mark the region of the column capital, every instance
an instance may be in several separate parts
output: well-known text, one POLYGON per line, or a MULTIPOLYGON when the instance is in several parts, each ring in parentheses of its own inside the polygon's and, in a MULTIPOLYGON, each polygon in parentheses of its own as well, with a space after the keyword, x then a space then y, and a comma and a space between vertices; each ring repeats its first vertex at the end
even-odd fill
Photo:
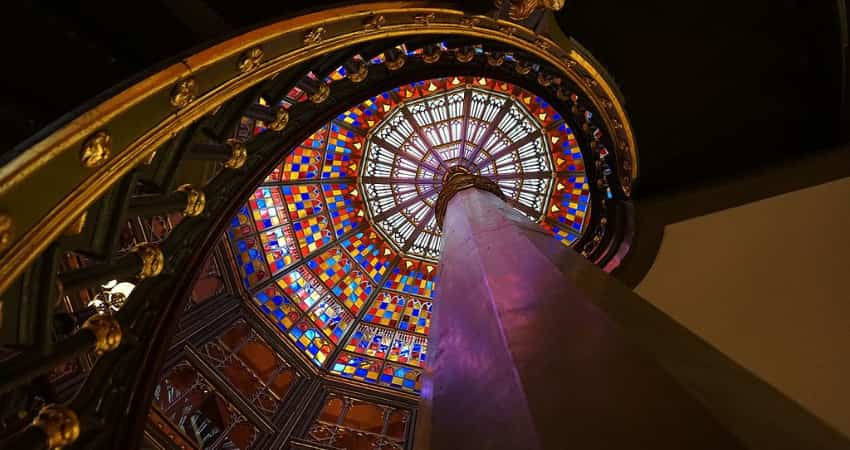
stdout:
POLYGON ((470 173, 468 169, 460 166, 456 166, 450 168, 444 176, 443 186, 435 205, 435 215, 438 226, 442 229, 445 216, 448 206, 449 201, 459 192, 466 189, 475 188, 492 193, 505 201, 505 196, 496 182, 487 177, 470 173))

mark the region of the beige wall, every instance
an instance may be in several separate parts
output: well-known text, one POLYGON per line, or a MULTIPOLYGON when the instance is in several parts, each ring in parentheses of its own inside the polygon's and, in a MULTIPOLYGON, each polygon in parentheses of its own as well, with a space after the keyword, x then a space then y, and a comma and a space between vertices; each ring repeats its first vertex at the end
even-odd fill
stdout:
POLYGON ((850 437, 850 177, 665 226, 662 244, 654 264, 636 291, 735 360, 850 437))

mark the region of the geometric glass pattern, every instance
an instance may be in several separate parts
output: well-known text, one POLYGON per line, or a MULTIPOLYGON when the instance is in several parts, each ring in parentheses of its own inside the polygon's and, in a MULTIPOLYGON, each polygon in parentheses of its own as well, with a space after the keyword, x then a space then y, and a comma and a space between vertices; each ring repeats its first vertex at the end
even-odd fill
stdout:
MULTIPOLYGON (((347 379, 418 393, 423 370, 427 368, 428 339, 442 240, 434 214, 434 204, 442 188, 443 176, 450 167, 460 166, 498 182, 510 205, 541 225, 566 246, 573 245, 584 233, 590 211, 590 188, 576 134, 561 115, 547 101, 513 84, 484 77, 459 76, 418 81, 386 91, 348 109, 288 151, 233 218, 227 232, 244 282, 258 311, 288 340, 318 366, 347 379)), ((280 104, 284 109, 308 99, 304 92, 292 90, 280 104)), ((254 121, 254 133, 265 132, 265 124, 254 121)), ((342 78, 330 76, 326 84, 342 78)))

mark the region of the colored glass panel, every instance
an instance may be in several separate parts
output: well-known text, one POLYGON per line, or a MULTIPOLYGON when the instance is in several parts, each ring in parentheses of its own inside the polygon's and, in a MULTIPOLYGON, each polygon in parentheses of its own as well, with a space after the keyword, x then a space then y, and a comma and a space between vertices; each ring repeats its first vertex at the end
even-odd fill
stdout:
POLYGON ((320 248, 332 242, 333 238, 333 234, 328 225, 328 219, 324 216, 314 216, 293 223, 293 228, 301 250, 303 255, 307 255, 320 248))
POLYGON ((283 202, 279 188, 273 187, 262 187, 256 190, 249 202, 254 218, 257 229, 262 230, 274 227, 279 226, 287 221, 284 212, 284 207, 283 202))
POLYGON ((387 359, 391 361, 407 364, 419 367, 425 367, 426 363, 427 347, 427 338, 406 333, 398 332, 393 338, 387 359))
POLYGON ((361 323, 355 329, 345 347, 345 350, 367 355, 381 359, 386 358, 391 344, 394 332, 388 329, 361 323))
POLYGON ((407 305, 407 299, 400 295, 384 291, 382 291, 377 296, 363 318, 364 321, 393 328, 398 327, 407 305))
POLYGON ((344 67, 340 66, 335 70, 327 77, 325 81, 328 82, 340 81, 346 77, 346 71, 344 67))
POLYGON ((552 202, 548 216, 558 222, 560 228, 564 228, 568 230, 572 233, 581 233, 583 227, 588 206, 590 199, 589 186, 585 176, 572 175, 557 180, 552 202))
MULTIPOLYGON (((432 211, 447 166, 463 164, 477 174, 494 177, 508 198, 566 245, 573 245, 582 234, 590 203, 583 158, 574 133, 557 110, 545 100, 513 84, 484 77, 460 76, 414 82, 379 94, 346 111, 290 150, 233 218, 228 231, 246 287, 250 288, 257 308, 317 364, 322 366, 337 344, 345 348, 328 369, 347 378, 412 392, 419 391, 421 370, 427 363, 427 339, 442 239, 432 211), (389 268, 400 255, 399 263, 390 273, 389 268), (256 290, 271 277, 276 281, 256 290), (364 308, 361 322, 356 317, 364 308), (559 173, 553 181, 548 174, 559 173)), ((295 87, 278 106, 287 108, 308 98, 305 92, 295 87)), ((244 120, 243 139, 251 139, 251 127, 265 128, 260 121, 244 120)), ((345 70, 337 70, 325 79, 328 83, 343 79, 345 70)), ((412 49, 407 53, 417 59, 422 49, 412 49)))
POLYGON ((243 278, 243 282, 246 287, 250 287, 255 285, 269 277, 268 269, 266 265, 261 243, 258 237, 252 236, 237 240, 235 244, 238 262, 243 278))
POLYGON ((354 316, 350 313, 341 305, 329 297, 321 301, 309 312, 309 316, 317 326, 331 341, 337 344, 354 321, 354 316))
POLYGON ((301 313, 296 304, 286 296, 275 286, 269 286, 255 293, 253 298, 259 307, 275 324, 279 328, 284 332, 288 332, 301 316, 301 313))
POLYGON ((280 165, 276 165, 272 172, 265 178, 264 183, 268 183, 279 182, 281 179, 282 170, 282 166, 280 165))
POLYGON ((334 247, 319 255, 307 262, 308 267, 321 279, 328 288, 333 288, 352 268, 352 263, 346 254, 338 247, 334 247))
POLYGON ((322 366, 334 347, 332 343, 324 337, 325 336, 308 322, 303 320, 291 329, 289 335, 293 340, 298 348, 308 355, 316 365, 322 366))
POLYGON ((283 164, 282 181, 288 181, 310 179, 318 178, 322 160, 322 150, 309 147, 296 147, 286 158, 283 164))
POLYGON ((324 209, 324 200, 322 196, 320 187, 317 185, 286 185, 281 188, 290 216, 294 220, 301 219, 321 213, 324 209))
POLYGON ((360 135, 349 129, 335 122, 330 124, 330 133, 324 161, 321 179, 330 179, 342 177, 356 176, 357 174, 359 160, 362 155, 363 139, 360 135))
POLYGON ((569 246, 577 240, 579 236, 575 235, 564 228, 559 226, 554 226, 547 223, 543 223, 542 226, 553 234, 556 239, 561 242, 565 245, 569 246))
POLYGON ((355 235, 342 241, 340 246, 348 252, 374 281, 377 282, 385 275, 387 270, 396 254, 371 228, 368 231, 356 233, 355 235))
POLYGON ((407 302, 398 327, 401 330, 413 332, 421 334, 428 335, 430 330, 430 322, 432 303, 416 299, 412 299, 407 302))
POLYGON ((381 362, 374 359, 354 354, 341 352, 331 369, 334 372, 346 378, 373 383, 376 383, 381 373, 381 362))
POLYGON ((434 285, 436 278, 436 265, 427 262, 409 259, 403 259, 393 271, 385 283, 383 287, 401 292, 431 298, 433 297, 434 285))
POLYGON ((352 312, 357 313, 362 309, 366 301, 374 289, 374 286, 362 272, 358 270, 354 270, 346 275, 332 291, 352 312))
POLYGON ((564 123, 562 123, 555 128, 548 129, 548 137, 551 147, 556 169, 559 171, 584 172, 585 168, 583 158, 575 136, 571 128, 564 123))
POLYGON ((394 388, 417 393, 421 392, 421 379, 422 371, 406 366, 386 363, 379 379, 379 384, 385 385, 394 388))
POLYGON ((263 250, 265 254, 267 263, 272 275, 278 274, 294 262, 300 259, 294 237, 288 225, 259 233, 263 246, 263 250))
POLYGON ((327 290, 315 277, 307 268, 302 266, 295 270, 285 274, 277 281, 278 285, 283 289, 285 294, 289 296, 302 310, 306 311, 327 294, 327 290))
POLYGON ((328 212, 332 220, 334 229, 337 237, 339 237, 355 228, 360 224, 364 214, 359 197, 359 192, 356 190, 354 185, 338 184, 324 184, 323 189, 328 208, 328 212))
POLYGON ((369 128, 375 124, 378 118, 378 111, 374 99, 370 99, 357 106, 356 106, 341 114, 337 119, 357 128, 369 128))
POLYGON ((231 220, 230 228, 228 234, 231 240, 243 237, 254 233, 253 218, 251 211, 248 205, 243 205, 237 212, 237 213, 231 220))

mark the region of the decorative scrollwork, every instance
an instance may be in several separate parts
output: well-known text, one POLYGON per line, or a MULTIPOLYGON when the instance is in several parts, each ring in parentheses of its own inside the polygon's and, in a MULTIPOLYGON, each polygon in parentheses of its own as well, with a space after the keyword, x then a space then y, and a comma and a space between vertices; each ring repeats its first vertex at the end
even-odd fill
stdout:
POLYGON ((80 154, 80 160, 83 166, 87 168, 94 168, 98 167, 107 161, 111 155, 111 136, 105 131, 99 131, 88 138, 83 145, 80 154))
POLYGON ((323 41, 327 33, 326 29, 323 27, 317 27, 305 35, 303 41, 304 46, 317 44, 323 41))
POLYGON ((552 48, 552 46, 548 41, 541 38, 537 38, 534 43, 537 47, 543 50, 548 50, 552 48))
POLYGON ((31 424, 43 431, 47 438, 47 447, 52 450, 61 448, 70 445, 76 441, 80 433, 80 426, 79 419, 76 413, 65 405, 51 404, 43 407, 31 424))
POLYGON ((122 331, 119 322, 114 316, 105 314, 98 314, 89 318, 84 324, 82 328, 90 331, 95 337, 95 352, 99 355, 115 350, 120 346, 122 339, 122 331))
MULTIPOLYGON (((508 16, 510 19, 518 21, 526 19, 536 11, 544 8, 548 10, 557 11, 562 9, 564 5, 564 0, 509 0, 510 4, 508 11, 508 16)), ((494 4, 497 9, 502 9, 502 0, 495 0, 494 4)))
POLYGON ((177 108, 182 108, 188 106, 191 102, 195 100, 198 94, 199 90, 198 84, 194 78, 187 78, 178 82, 172 90, 170 101, 171 105, 177 108))
POLYGON ((427 26, 434 22, 436 19, 436 15, 433 13, 424 14, 418 15, 414 17, 414 23, 427 26))
POLYGON ((254 47, 241 55, 238 65, 238 69, 243 73, 247 73, 256 69, 261 63, 264 56, 264 51, 259 47, 254 47))
POLYGON ((517 31, 518 30, 514 27, 510 26, 503 26, 499 28, 499 31, 508 36, 513 36, 517 31))
POLYGON ((381 28, 386 22, 386 19, 384 15, 373 15, 368 18, 364 24, 364 30, 368 31, 377 30, 381 28))
POLYGON ((183 213, 187 216, 191 217, 200 215, 204 211, 205 205, 205 195, 203 191, 189 184, 185 184, 178 187, 177 190, 187 194, 187 203, 183 213))
POLYGON ((11 243, 13 233, 14 229, 14 224, 13 220, 10 215, 4 214, 0 214, 0 251, 5 250, 11 243))
POLYGON ((474 27, 478 25, 480 23, 481 19, 478 17, 469 17, 465 16, 460 19, 460 24, 464 26, 470 27, 474 27))

